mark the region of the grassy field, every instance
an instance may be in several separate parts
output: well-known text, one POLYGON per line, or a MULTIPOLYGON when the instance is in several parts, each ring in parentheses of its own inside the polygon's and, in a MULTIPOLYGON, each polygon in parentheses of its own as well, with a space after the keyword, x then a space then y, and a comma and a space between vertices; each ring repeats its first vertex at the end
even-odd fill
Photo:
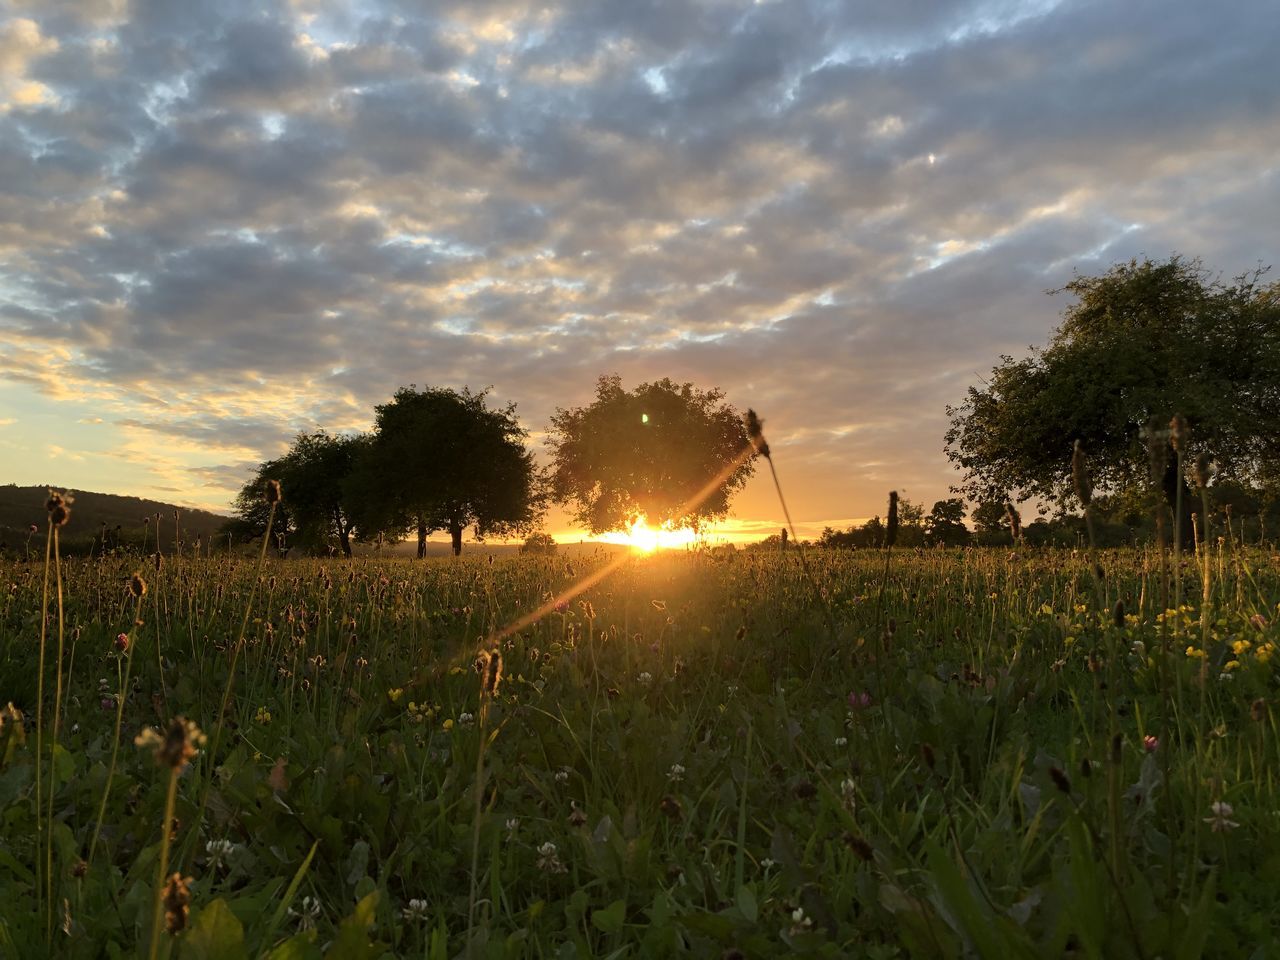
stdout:
POLYGON ((329 562, 246 558, 62 561, 61 588, 40 563, 0 565, 0 702, 12 700, 0 738, 0 953, 14 956, 337 957, 832 957, 1266 957, 1280 955, 1280 752, 1277 735, 1280 557, 1225 541, 1201 557, 1127 550, 1099 555, 1100 579, 1087 552, 1017 550, 808 552, 808 576, 793 551, 541 558, 329 562), (500 640, 501 680, 473 667, 491 637, 605 565, 618 567, 585 592, 500 640), (42 602, 49 613, 39 710, 42 602))

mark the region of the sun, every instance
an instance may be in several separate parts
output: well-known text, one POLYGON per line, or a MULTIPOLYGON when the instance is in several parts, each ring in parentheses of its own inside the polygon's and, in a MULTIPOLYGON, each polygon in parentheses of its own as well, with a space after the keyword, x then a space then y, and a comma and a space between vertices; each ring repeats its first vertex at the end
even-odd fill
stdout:
POLYGON ((666 525, 656 528, 649 525, 645 516, 640 515, 627 531, 617 531, 604 534, 599 538, 604 542, 625 545, 644 553, 651 553, 659 549, 685 546, 693 542, 696 536, 694 530, 688 527, 676 528, 666 525))

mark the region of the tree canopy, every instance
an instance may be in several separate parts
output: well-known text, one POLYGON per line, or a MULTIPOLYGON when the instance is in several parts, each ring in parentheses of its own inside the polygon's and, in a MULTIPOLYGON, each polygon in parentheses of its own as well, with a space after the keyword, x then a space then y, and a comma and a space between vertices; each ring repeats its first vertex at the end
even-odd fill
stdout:
POLYGON ((368 539, 382 533, 397 537, 408 529, 417 529, 419 557, 424 555, 427 534, 438 529, 449 531, 454 554, 461 553, 463 529, 474 525, 478 537, 520 532, 535 523, 542 510, 541 482, 531 454, 525 447, 526 432, 516 420, 514 403, 500 410, 486 407, 486 393, 411 386, 399 389, 389 403, 375 407, 375 429, 346 486, 355 502, 362 537, 368 539))
POLYGON ((241 490, 235 503, 236 520, 231 529, 246 537, 261 536, 266 527, 269 508, 264 493, 268 480, 278 480, 287 495, 277 508, 274 529, 292 541, 313 550, 335 545, 346 556, 350 556, 354 522, 350 494, 345 483, 366 440, 357 436, 335 436, 322 431, 299 434, 286 454, 262 464, 253 478, 241 490))
MULTIPOLYGON (((1280 459, 1280 285, 1262 283, 1262 270, 1225 283, 1210 276, 1199 263, 1176 256, 1164 262, 1129 261, 1099 276, 1079 276, 1063 289, 1075 297, 1047 346, 1020 360, 1005 355, 983 388, 971 387, 963 405, 948 408, 947 455, 965 474, 957 490, 975 501, 998 501, 1007 496, 1061 500, 1070 493, 1073 442, 1078 439, 1087 451, 1095 485, 1105 492, 1135 487, 1150 471, 1146 441, 1149 422, 1166 428, 1175 413, 1190 423, 1194 451, 1212 455, 1220 476, 1253 483, 1276 477, 1280 459)), ((1177 487, 1178 477, 1165 478, 1166 492, 1177 487)))
POLYGON ((755 468, 751 458, 741 456, 750 444, 740 413, 724 402, 720 389, 699 390, 690 383, 678 384, 667 378, 626 391, 617 375, 598 379, 595 400, 588 406, 558 410, 552 419, 549 443, 553 461, 552 489, 555 499, 570 508, 576 521, 594 533, 627 528, 641 515, 652 525, 693 526, 727 515, 730 497, 745 484, 755 468), (724 472, 726 477, 705 500, 690 507, 685 506, 706 484, 724 472))

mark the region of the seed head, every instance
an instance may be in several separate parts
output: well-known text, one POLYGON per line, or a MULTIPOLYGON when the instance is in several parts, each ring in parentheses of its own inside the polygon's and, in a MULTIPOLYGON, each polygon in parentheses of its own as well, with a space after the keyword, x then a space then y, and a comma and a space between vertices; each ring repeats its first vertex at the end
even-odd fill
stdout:
POLYGON ((1170 421, 1170 441, 1175 451, 1184 455, 1191 436, 1189 424, 1181 414, 1176 414, 1170 421))
POLYGON ((1066 772, 1055 766, 1049 768, 1049 775, 1055 786, 1061 793, 1069 795, 1071 791, 1071 784, 1066 772))
POLYGON ((1212 462, 1212 457, 1206 452, 1201 452, 1196 459, 1194 467, 1194 478, 1198 489, 1202 491, 1207 487, 1210 479, 1210 465, 1212 462))
POLYGON ((1157 484, 1162 482, 1167 463, 1167 446, 1168 432, 1161 428, 1157 418, 1152 417, 1148 422, 1145 432, 1147 444, 1150 476, 1152 482, 1157 484))
POLYGON ((497 695, 502 678, 503 660, 501 652, 496 648, 488 653, 482 677, 482 695, 492 698, 497 695))
POLYGON ((147 592, 147 584, 140 574, 135 573, 130 580, 130 590, 134 597, 141 598, 145 596, 147 592))
POLYGON ((898 505, 899 497, 897 491, 891 491, 889 495, 889 504, 886 528, 886 546, 891 547, 895 544, 898 531, 899 521, 899 516, 898 505))
POLYGON ((51 526, 60 527, 66 524, 70 516, 70 505, 74 499, 69 494, 64 495, 50 488, 46 505, 51 526))
POLYGON ((1082 504, 1086 507, 1090 505, 1093 491, 1092 484, 1088 471, 1084 453, 1078 438, 1073 443, 1072 474, 1076 493, 1082 504))
POLYGON ((158 765, 181 771, 198 753, 198 748, 206 742, 205 736, 194 723, 182 717, 177 717, 171 723, 163 736, 153 728, 147 728, 135 738, 135 744, 141 748, 154 747, 154 756, 158 765))
POLYGON ((1250 709, 1250 715, 1252 720, 1256 722, 1261 722, 1266 718, 1267 712, 1267 704, 1264 698, 1258 698, 1252 702, 1250 709))
POLYGON ((770 448, 762 434, 762 422, 753 409, 748 409, 745 418, 747 431, 753 447, 760 456, 770 459, 770 448))
POLYGON ((176 872, 171 875, 163 890, 162 901, 165 909, 166 929, 171 935, 175 935, 185 929, 189 915, 190 895, 189 885, 192 878, 184 878, 176 872))
POLYGON ((1021 538, 1021 521, 1020 514, 1011 502, 1006 502, 1005 509, 1007 519, 1009 524, 1012 537, 1015 542, 1021 538))
POLYGON ((1125 607, 1122 600, 1117 600, 1113 610, 1113 620, 1114 624, 1117 629, 1123 629, 1125 625, 1125 607))
POLYGON ((281 488, 279 481, 273 479, 266 482, 265 495, 266 502, 269 504, 275 504, 281 501, 282 497, 281 488))

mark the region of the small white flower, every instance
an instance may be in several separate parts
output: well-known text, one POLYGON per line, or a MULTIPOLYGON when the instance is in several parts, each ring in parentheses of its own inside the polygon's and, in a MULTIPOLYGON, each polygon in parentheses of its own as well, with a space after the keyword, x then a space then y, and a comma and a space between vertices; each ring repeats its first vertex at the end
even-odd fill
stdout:
POLYGON ((1221 681, 1232 681, 1234 677, 1232 673, 1228 672, 1221 672, 1218 679, 1221 681))
POLYGON ((290 908, 288 913, 298 919, 299 929, 305 932, 315 928, 317 918, 322 914, 322 907, 318 900, 308 895, 303 897, 299 904, 298 909, 290 908))
POLYGON ((207 842, 205 847, 211 866, 216 866, 231 859, 238 849, 239 845, 225 839, 215 839, 207 842))
POLYGON ((647 685, 651 683, 653 678, 651 672, 645 671, 639 674, 637 678, 638 682, 643 685, 647 685))
POLYGON ((405 920, 412 922, 427 920, 428 916, 428 904, 426 900, 422 899, 410 899, 406 907, 402 908, 402 914, 405 920))
POLYGON ((760 861, 760 866, 766 873, 773 869, 776 865, 776 861, 766 857, 760 861))
POLYGON ((847 778, 842 781, 840 786, 842 798, 847 807, 852 810, 856 804, 857 784, 852 778, 847 778))
POLYGON ((679 782, 683 780, 686 770, 684 766, 678 763, 676 763, 671 766, 667 776, 668 780, 672 782, 679 782))
POLYGON ((513 834, 519 829, 520 819, 512 817, 506 820, 505 827, 509 834, 513 834))
POLYGON ((790 931, 792 935, 803 934, 812 928, 812 919, 805 915, 803 908, 798 906, 791 912, 792 926, 790 931))
POLYGON ((464 712, 459 715, 457 722, 461 726, 467 726, 474 722, 474 715, 468 712, 464 712))
POLYGON ((557 783, 565 783, 569 780, 570 771, 568 767, 563 767, 555 773, 554 778, 557 783))
POLYGON ((537 863, 538 868, 547 873, 563 873, 568 872, 558 856, 558 849, 555 843, 548 841, 540 845, 537 849, 539 856, 537 863))
POLYGON ((1240 824, 1230 819, 1234 812, 1232 804, 1222 801, 1216 801, 1210 806, 1213 816, 1204 818, 1204 822, 1210 824, 1212 832, 1224 832, 1238 827, 1240 824))
POLYGON ((835 738, 835 746, 838 748, 842 748, 848 745, 848 741, 847 737, 842 736, 835 738))

